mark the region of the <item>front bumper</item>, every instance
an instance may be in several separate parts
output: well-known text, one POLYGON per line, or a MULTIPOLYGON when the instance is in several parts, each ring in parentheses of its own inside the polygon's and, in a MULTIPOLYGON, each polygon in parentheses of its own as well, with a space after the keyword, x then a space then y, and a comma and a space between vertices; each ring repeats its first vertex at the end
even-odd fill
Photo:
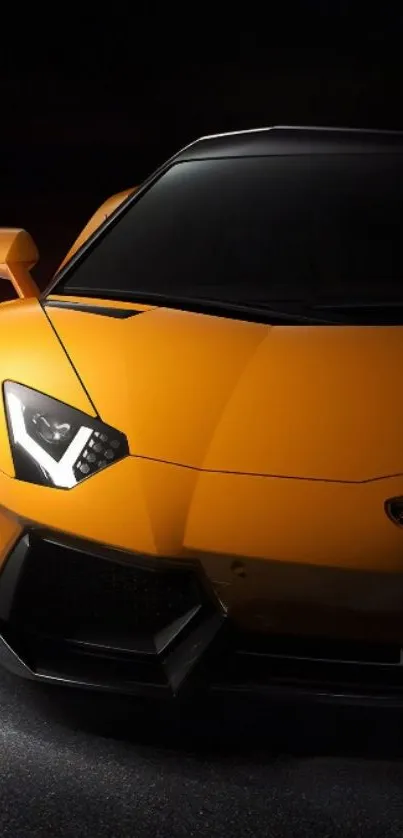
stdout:
POLYGON ((203 691, 216 694, 228 691, 262 693, 273 698, 352 702, 398 706, 403 705, 403 653, 399 643, 375 643, 274 634, 264 635, 242 630, 232 622, 198 561, 154 558, 126 551, 106 548, 92 542, 73 539, 31 527, 24 532, 9 554, 0 576, 0 662, 15 673, 34 680, 132 694, 174 697, 191 695, 203 691))
POLYGON ((191 562, 163 561, 72 539, 62 539, 44 531, 34 529, 25 532, 9 555, 0 578, 0 660, 15 672, 30 678, 68 683, 123 692, 168 693, 174 696, 183 687, 196 663, 209 646, 223 622, 224 613, 199 566, 191 562))

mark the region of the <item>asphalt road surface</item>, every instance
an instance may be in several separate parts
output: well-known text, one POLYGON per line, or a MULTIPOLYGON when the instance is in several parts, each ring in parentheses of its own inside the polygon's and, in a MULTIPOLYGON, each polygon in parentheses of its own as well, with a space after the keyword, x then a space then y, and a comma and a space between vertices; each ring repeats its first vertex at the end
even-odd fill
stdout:
POLYGON ((76 838, 136 838, 208 836, 215 838, 265 837, 350 838, 403 836, 403 727, 400 717, 394 713, 274 708, 266 704, 230 702, 178 711, 174 714, 149 705, 145 708, 132 701, 32 685, 0 672, 0 836, 18 838, 29 836, 70 836, 76 838))

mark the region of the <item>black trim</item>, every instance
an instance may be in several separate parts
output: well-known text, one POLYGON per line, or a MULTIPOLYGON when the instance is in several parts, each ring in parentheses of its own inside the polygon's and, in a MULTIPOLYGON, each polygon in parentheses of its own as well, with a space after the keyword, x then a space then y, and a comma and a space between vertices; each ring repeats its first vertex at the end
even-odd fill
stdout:
MULTIPOLYGON (((308 315, 284 311, 264 306, 235 303, 229 301, 204 298, 195 298, 163 294, 156 292, 137 292, 114 291, 103 289, 93 289, 86 287, 76 287, 71 293, 77 295, 114 300, 127 301, 136 304, 144 304, 152 308, 161 307, 182 311, 188 313, 197 313, 233 319, 239 319, 245 322, 253 322, 275 326, 278 322, 282 325, 346 325, 345 321, 331 320, 308 315)), ((69 308, 72 304, 66 303, 65 307, 69 308)), ((45 307, 52 303, 45 302, 45 307)))
POLYGON ((36 675, 33 671, 19 656, 16 651, 12 648, 0 633, 0 664, 11 673, 20 677, 30 680, 38 680, 36 675))
POLYGON ((403 132, 354 129, 275 126, 277 127, 215 135, 201 138, 179 153, 176 161, 242 157, 249 156, 279 156, 325 154, 360 154, 403 153, 403 132))
POLYGON ((124 309, 86 304, 72 302, 52 301, 48 300, 43 304, 46 308, 50 307, 55 308, 67 309, 119 319, 127 319, 140 314, 144 312, 128 309, 124 309))
POLYGON ((246 633, 235 627, 228 618, 224 632, 218 640, 206 673, 209 692, 214 695, 243 694, 278 701, 365 706, 403 708, 403 651, 399 643, 374 643, 332 639, 246 633))

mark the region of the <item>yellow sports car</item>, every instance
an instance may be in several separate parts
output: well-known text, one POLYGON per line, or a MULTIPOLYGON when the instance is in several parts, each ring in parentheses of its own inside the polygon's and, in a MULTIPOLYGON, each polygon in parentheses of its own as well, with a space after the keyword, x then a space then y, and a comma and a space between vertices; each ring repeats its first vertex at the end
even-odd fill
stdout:
POLYGON ((231 690, 257 691, 280 697, 313 697, 394 703, 403 698, 403 290, 401 264, 403 221, 403 135, 393 132, 281 127, 205 137, 184 148, 137 188, 116 196, 97 211, 44 293, 39 292, 29 272, 38 258, 34 242, 24 230, 0 231, 0 276, 11 281, 19 298, 0 305, 0 661, 14 672, 38 680, 126 692, 175 696, 231 690))

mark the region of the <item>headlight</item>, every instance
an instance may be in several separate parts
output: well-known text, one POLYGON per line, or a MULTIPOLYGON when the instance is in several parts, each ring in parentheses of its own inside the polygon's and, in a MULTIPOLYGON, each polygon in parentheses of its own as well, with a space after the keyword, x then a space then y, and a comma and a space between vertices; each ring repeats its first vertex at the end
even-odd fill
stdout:
POLYGON ((59 401, 32 389, 8 380, 4 385, 4 398, 16 478, 24 481, 66 489, 71 488, 84 479, 128 455, 129 451, 126 437, 115 429, 59 401))

